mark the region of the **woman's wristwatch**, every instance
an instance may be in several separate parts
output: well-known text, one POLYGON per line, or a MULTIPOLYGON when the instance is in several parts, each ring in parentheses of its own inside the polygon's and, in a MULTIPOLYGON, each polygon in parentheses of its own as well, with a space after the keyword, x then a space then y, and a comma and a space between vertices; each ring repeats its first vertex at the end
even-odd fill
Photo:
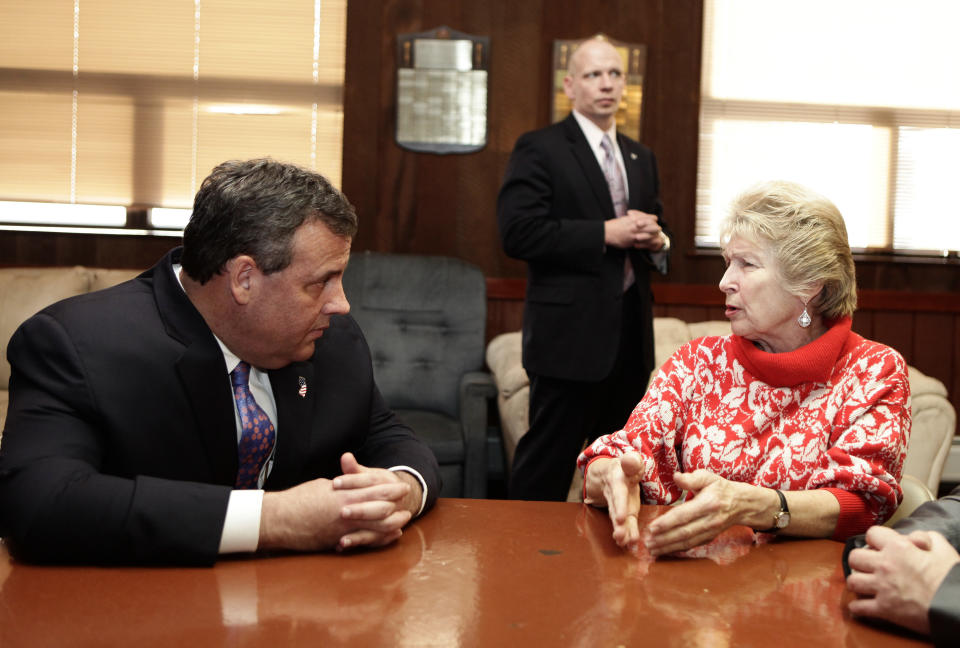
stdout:
POLYGON ((773 522, 773 526, 767 529, 755 531, 762 533, 775 533, 787 527, 791 521, 791 517, 785 496, 779 489, 774 489, 779 498, 781 507, 779 511, 774 514, 773 522))

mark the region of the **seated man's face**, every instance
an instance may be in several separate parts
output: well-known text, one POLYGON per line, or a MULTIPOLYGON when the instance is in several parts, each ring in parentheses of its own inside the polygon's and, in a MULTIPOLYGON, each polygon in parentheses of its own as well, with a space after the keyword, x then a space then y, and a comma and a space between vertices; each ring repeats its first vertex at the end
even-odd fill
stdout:
POLYGON ((323 222, 314 220, 304 223, 296 232, 292 240, 293 259, 290 265, 281 271, 270 274, 259 273, 243 316, 248 320, 244 323, 245 337, 244 344, 249 346, 244 357, 256 366, 266 369, 276 369, 297 361, 307 361, 313 354, 316 341, 329 326, 331 316, 349 313, 349 304, 343 291, 342 278, 350 253, 351 239, 334 235, 323 222))

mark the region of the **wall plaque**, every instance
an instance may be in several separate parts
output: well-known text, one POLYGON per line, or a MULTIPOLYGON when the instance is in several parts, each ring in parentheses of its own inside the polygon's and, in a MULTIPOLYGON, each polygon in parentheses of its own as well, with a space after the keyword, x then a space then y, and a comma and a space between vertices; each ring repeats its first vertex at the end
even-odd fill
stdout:
POLYGON ((475 152, 486 145, 487 126, 489 38, 462 33, 444 26, 425 32, 398 35, 398 44, 396 140, 399 146, 409 150, 444 154, 475 152))
MULTIPOLYGON (((605 39, 618 50, 624 63, 626 87, 616 116, 617 130, 640 142, 643 91, 646 57, 646 46, 642 44, 621 42, 607 37, 602 33, 592 37, 605 39)), ((571 112, 571 104, 564 91, 563 79, 567 75, 569 59, 579 44, 587 39, 555 40, 553 50, 553 87, 552 118, 555 123, 563 119, 571 112)))

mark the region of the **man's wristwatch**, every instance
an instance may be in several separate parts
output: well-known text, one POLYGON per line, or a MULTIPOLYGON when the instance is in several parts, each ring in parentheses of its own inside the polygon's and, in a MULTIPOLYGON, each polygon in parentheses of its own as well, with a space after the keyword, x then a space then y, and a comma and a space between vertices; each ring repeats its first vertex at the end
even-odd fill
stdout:
POLYGON ((662 230, 658 233, 662 243, 662 246, 659 252, 666 252, 670 250, 670 239, 662 230))
POLYGON ((764 533, 775 533, 783 529, 789 525, 791 517, 785 496, 779 489, 774 489, 779 498, 781 507, 779 511, 774 514, 773 522, 773 526, 767 529, 757 530, 757 532, 764 533))

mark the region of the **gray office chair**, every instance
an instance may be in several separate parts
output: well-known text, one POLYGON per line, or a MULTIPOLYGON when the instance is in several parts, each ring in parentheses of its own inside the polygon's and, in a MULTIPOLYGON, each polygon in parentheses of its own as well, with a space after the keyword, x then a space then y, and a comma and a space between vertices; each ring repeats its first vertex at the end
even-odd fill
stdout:
POLYGON ((387 404, 436 454, 444 483, 439 496, 481 498, 487 495, 487 401, 497 395, 492 378, 484 369, 486 306, 486 282, 481 270, 456 258, 363 252, 352 255, 343 281, 351 312, 365 334, 372 353, 375 378, 387 404))

